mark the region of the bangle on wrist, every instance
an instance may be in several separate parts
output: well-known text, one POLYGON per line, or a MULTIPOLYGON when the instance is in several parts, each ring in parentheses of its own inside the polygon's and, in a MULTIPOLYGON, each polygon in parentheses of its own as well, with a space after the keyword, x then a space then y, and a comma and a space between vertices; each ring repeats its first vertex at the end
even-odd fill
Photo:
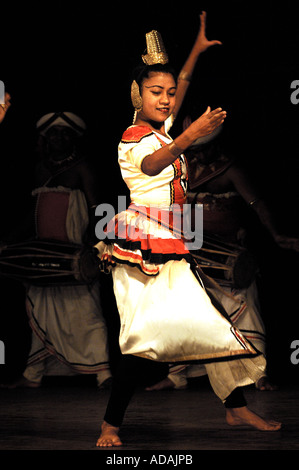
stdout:
POLYGON ((168 149, 171 154, 175 157, 177 157, 183 153, 183 149, 178 146, 175 142, 176 141, 172 141, 168 146, 168 149))
POLYGON ((192 75, 187 72, 188 71, 182 70, 179 75, 178 78, 178 80, 184 80, 190 82, 192 78, 192 75))

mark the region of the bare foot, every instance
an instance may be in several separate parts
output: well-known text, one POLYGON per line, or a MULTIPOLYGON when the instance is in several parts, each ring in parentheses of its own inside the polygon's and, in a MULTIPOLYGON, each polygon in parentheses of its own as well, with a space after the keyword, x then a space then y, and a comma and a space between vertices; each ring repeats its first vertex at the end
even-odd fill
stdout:
POLYGON ((278 431, 281 427, 281 423, 276 421, 271 420, 267 420, 262 418, 250 410, 246 407, 234 408, 230 408, 226 410, 226 420, 229 425, 233 426, 248 425, 262 431, 278 431))
POLYGON ((258 380, 256 384, 256 388, 261 391, 271 391, 278 390, 278 387, 275 385, 271 384, 267 376, 263 376, 258 380))
POLYGON ((23 376, 21 376, 20 379, 19 379, 14 382, 6 384, 1 384, 1 388, 13 389, 16 388, 38 388, 42 385, 38 382, 36 382, 30 381, 23 376))
POLYGON ((110 425, 106 422, 104 421, 101 427, 101 434, 97 442, 96 446, 100 447, 104 447, 121 446, 123 445, 118 435, 119 431, 119 428, 110 425))
POLYGON ((175 385, 168 377, 157 383, 152 386, 146 388, 147 391, 157 391, 167 389, 174 389, 175 387, 175 385))

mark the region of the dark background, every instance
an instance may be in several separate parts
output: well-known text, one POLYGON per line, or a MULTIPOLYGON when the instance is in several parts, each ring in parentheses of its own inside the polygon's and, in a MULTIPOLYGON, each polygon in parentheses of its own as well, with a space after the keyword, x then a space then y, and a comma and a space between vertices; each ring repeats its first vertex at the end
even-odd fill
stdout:
MULTIPOLYGON (((33 183, 35 122, 44 113, 60 110, 77 112, 88 124, 88 152, 96 170, 105 201, 115 203, 117 196, 126 193, 117 165, 117 145, 124 129, 132 123, 133 111, 130 101, 131 72, 145 49, 145 33, 153 29, 160 31, 171 61, 179 71, 198 32, 200 10, 207 10, 207 38, 221 40, 223 44, 207 51, 199 60, 187 98, 172 135, 180 131, 183 117, 188 113, 202 114, 207 106, 222 107, 229 112, 225 127, 225 136, 228 147, 242 162, 253 179, 261 188, 282 228, 289 233, 298 234, 298 138, 299 106, 291 103, 291 82, 299 78, 298 50, 299 46, 298 16, 299 8, 294 2, 196 2, 168 3, 162 6, 151 2, 102 5, 99 9, 95 1, 82 3, 50 2, 14 7, 2 6, 0 78, 12 96, 12 105, 0 129, 1 146, 0 150, 1 234, 17 222, 26 211, 33 183)), ((290 363, 290 343, 299 337, 297 297, 298 281, 298 253, 278 249, 253 219, 252 232, 261 267, 261 299, 268 338, 270 372, 278 382, 298 380, 299 367, 290 363)), ((0 338, 6 345, 6 365, 0 365, 0 374, 5 378, 19 374, 24 366, 30 341, 30 336, 25 312, 22 286, 4 278, 0 284, 0 338)))

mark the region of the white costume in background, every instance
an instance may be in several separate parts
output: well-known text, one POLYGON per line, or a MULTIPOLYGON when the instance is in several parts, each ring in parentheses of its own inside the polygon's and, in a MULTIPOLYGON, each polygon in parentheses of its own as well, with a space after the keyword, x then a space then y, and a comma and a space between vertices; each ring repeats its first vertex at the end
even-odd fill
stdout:
MULTIPOLYGON (((27 300, 26 304, 30 325, 34 333, 32 337, 32 345, 26 369, 23 374, 28 380, 39 383, 44 375, 48 375, 97 374, 98 385, 111 376, 109 362, 106 324, 103 316, 100 297, 100 285, 97 281, 90 285, 50 286, 44 287, 30 285, 27 292, 27 300)), ((79 190, 72 190, 62 187, 53 188, 43 187, 34 191, 33 195, 37 196, 37 237, 41 228, 40 220, 48 221, 43 218, 57 217, 54 209, 52 215, 49 208, 55 198, 57 208, 65 204, 65 227, 58 226, 57 230, 65 230, 68 243, 81 244, 83 235, 88 225, 88 210, 84 194, 79 190), (42 208, 46 205, 48 209, 44 215, 42 208)), ((50 220, 49 228, 43 229, 47 232, 51 230, 53 225, 50 220)), ((50 232, 50 239, 54 234, 50 232)))
MULTIPOLYGON (((221 155, 219 159, 209 165, 204 165, 199 162, 196 157, 190 159, 189 163, 192 168, 192 176, 193 180, 190 184, 192 191, 187 194, 190 201, 195 201, 203 206, 203 214, 204 240, 206 235, 207 239, 219 246, 221 252, 221 240, 228 250, 229 245, 225 243, 232 243, 233 249, 239 246, 242 250, 245 232, 242 226, 242 217, 240 216, 244 209, 241 203, 242 199, 237 192, 228 192, 217 194, 198 191, 205 182, 212 180, 225 171, 234 162, 221 155)), ((214 269, 214 274, 222 289, 209 289, 224 308, 235 327, 266 357, 266 336, 265 327, 262 319, 257 286, 254 278, 256 274, 246 262, 241 269, 246 272, 245 279, 252 279, 248 287, 236 287, 233 278, 229 281, 221 278, 219 271, 214 269)), ((170 373, 168 377, 174 384, 176 389, 187 388, 187 378, 198 377, 206 374, 205 367, 200 365, 191 365, 183 368, 177 365, 170 367, 170 373)), ((267 376, 265 363, 263 376, 267 376)), ((212 244, 211 250, 215 249, 212 244)))

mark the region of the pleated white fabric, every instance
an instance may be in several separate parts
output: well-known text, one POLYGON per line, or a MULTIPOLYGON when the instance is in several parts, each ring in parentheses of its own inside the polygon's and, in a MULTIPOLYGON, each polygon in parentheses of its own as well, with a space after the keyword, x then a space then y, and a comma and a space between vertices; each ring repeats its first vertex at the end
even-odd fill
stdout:
POLYGON ((130 209, 116 216, 116 223, 108 224, 107 231, 107 239, 99 242, 96 246, 104 269, 108 268, 112 270, 114 290, 121 323, 119 340, 121 352, 146 358, 156 361, 174 363, 195 361, 204 363, 214 390, 222 401, 237 387, 256 382, 263 374, 265 363, 264 357, 213 305, 200 278, 196 277, 190 264, 192 258, 182 239, 170 229, 152 220, 150 212, 150 204, 156 205, 160 198, 165 209, 165 202, 162 196, 167 189, 169 195, 168 210, 172 211, 172 204, 180 204, 184 199, 186 188, 186 178, 181 156, 171 167, 164 170, 167 178, 162 179, 162 172, 156 187, 153 187, 155 180, 143 174, 139 167, 143 156, 149 155, 149 138, 152 152, 161 148, 160 138, 154 135, 149 129, 136 126, 128 130, 119 147, 119 162, 134 205, 135 217, 130 216, 130 209), (142 237, 130 239, 132 223, 140 231, 142 237), (138 204, 135 198, 137 192, 139 194, 138 204), (145 190, 150 184, 150 192, 145 190), (168 178, 172 171, 172 180, 168 178), (137 204, 145 206, 139 209, 137 204), (112 226, 113 236, 109 232, 112 226))

